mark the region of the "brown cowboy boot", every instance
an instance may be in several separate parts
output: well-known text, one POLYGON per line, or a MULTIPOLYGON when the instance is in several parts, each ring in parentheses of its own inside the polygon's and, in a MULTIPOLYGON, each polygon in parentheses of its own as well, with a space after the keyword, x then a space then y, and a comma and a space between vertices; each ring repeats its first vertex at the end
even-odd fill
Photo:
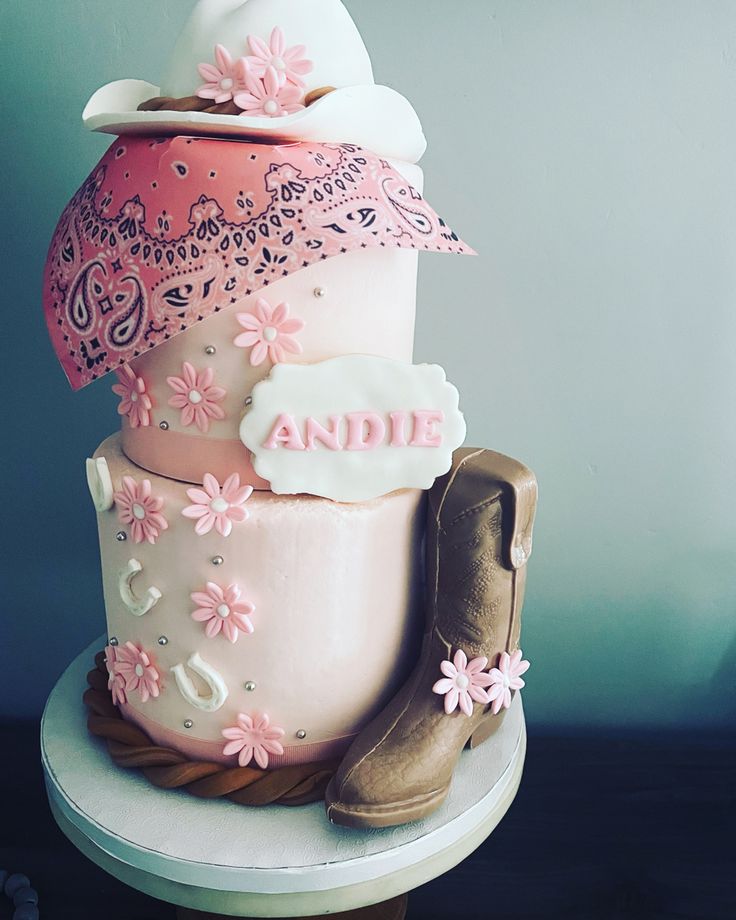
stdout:
POLYGON ((533 522, 537 498, 536 477, 519 462, 489 450, 463 449, 454 454, 452 469, 430 489, 427 534, 427 584, 428 628, 420 661, 408 682, 384 710, 357 736, 326 793, 328 819, 338 824, 358 828, 388 827, 423 818, 437 808, 448 794, 455 764, 467 743, 473 748, 494 734, 515 689, 524 685, 518 677, 529 664, 519 664, 520 655, 502 656, 518 649, 526 566, 531 551, 533 522), (463 656, 469 661, 466 677, 463 656))

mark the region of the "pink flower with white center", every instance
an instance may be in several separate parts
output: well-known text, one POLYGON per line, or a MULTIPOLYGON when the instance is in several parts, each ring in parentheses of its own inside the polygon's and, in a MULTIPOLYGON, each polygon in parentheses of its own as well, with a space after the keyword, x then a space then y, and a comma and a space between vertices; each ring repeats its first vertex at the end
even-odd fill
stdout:
POLYGON ((206 473, 203 478, 203 488, 187 489, 187 495, 193 504, 183 509, 182 515, 188 518, 198 520, 194 531, 201 536, 207 534, 214 528, 224 537, 229 537, 233 523, 240 523, 246 520, 249 515, 243 505, 250 497, 253 491, 251 486, 240 486, 240 475, 235 473, 228 477, 222 486, 212 474, 206 473))
POLYGON ((302 354, 302 345, 292 336, 305 328, 305 322, 297 317, 289 317, 289 303, 282 303, 274 308, 263 298, 257 298, 255 314, 247 313, 237 314, 237 321, 247 331, 235 337, 234 344, 238 347, 251 348, 250 361, 251 366, 258 366, 268 357, 274 364, 283 362, 287 353, 302 354))
POLYGON ((117 370, 118 383, 112 386, 112 391, 122 399, 118 407, 118 414, 127 417, 132 428, 145 427, 150 426, 151 422, 150 410, 152 409, 152 401, 146 390, 146 385, 143 379, 135 374, 131 367, 127 365, 117 370))
POLYGON ((151 482, 147 478, 138 484, 131 476, 123 476, 121 489, 113 494, 114 501, 118 509, 118 517, 122 524, 130 525, 134 543, 148 542, 154 545, 162 532, 168 529, 168 522, 161 512, 164 502, 162 498, 152 496, 151 482))
POLYGON ((237 726, 222 730, 222 736, 229 740, 222 751, 225 756, 238 754, 238 761, 240 766, 245 767, 254 759, 262 769, 267 769, 269 761, 269 754, 279 755, 283 754, 283 747, 279 739, 283 737, 285 733, 283 729, 271 726, 269 718, 266 714, 255 713, 252 717, 242 713, 237 716, 237 726))
POLYGON ((485 689, 492 683, 490 676, 484 671, 488 664, 488 659, 484 657, 476 658, 469 662, 466 655, 462 650, 458 650, 452 662, 444 660, 439 667, 445 677, 434 684, 433 692, 444 696, 444 706, 446 714, 451 714, 459 706, 464 715, 471 716, 473 712, 473 701, 487 705, 488 699, 485 689))
POLYGON ((217 405, 226 395, 226 390, 221 387, 213 385, 214 371, 210 367, 198 373, 190 363, 183 362, 181 377, 173 376, 167 377, 167 383, 176 393, 168 400, 168 405, 181 410, 181 425, 188 427, 195 424, 202 433, 208 433, 211 419, 221 420, 225 418, 225 413, 221 406, 217 405))
POLYGON ((255 607, 250 601, 240 601, 241 590, 235 583, 224 588, 212 582, 207 582, 205 590, 190 594, 191 600, 199 606, 191 615, 195 621, 206 623, 205 633, 208 638, 213 638, 222 633, 232 644, 236 643, 240 633, 252 634, 255 628, 249 616, 255 612, 255 607))
POLYGON ((491 686, 487 692, 488 702, 493 702, 492 709, 493 714, 498 714, 502 708, 508 709, 511 704, 511 691, 520 690, 526 685, 521 676, 530 668, 530 662, 522 659, 522 651, 518 649, 510 655, 506 652, 501 653, 498 666, 490 670, 489 674, 491 686))
POLYGON ((126 642, 124 646, 118 646, 113 667, 116 678, 121 677, 124 682, 124 690, 126 694, 136 691, 140 696, 141 702, 145 703, 151 698, 157 698, 160 693, 160 674, 154 666, 148 653, 140 647, 135 645, 131 642, 126 642))
POLYGON ((125 681, 121 673, 116 673, 115 668, 115 663, 117 659, 117 650, 115 646, 109 645, 105 649, 105 659, 108 672, 108 689, 111 693, 113 704, 117 706, 121 704, 127 703, 127 697, 125 691, 125 681))
POLYGON ((251 73, 247 71, 245 79, 246 90, 238 92, 234 98, 234 102, 247 116, 273 118, 282 117, 305 109, 303 102, 304 94, 300 88, 289 83, 281 83, 275 68, 268 66, 262 80, 256 77, 251 73))
POLYGON ((215 46, 215 54, 216 66, 209 63, 203 63, 198 66, 198 70, 202 79, 206 81, 196 92, 197 97, 213 100, 217 105, 231 100, 236 93, 244 88, 247 65, 244 56, 234 62, 228 50, 221 44, 215 46))
POLYGON ((268 68, 272 67, 276 72, 282 84, 287 81, 292 83, 299 87, 305 87, 302 77, 313 71, 314 66, 312 61, 305 58, 306 46, 298 45, 287 48, 283 31, 278 27, 274 27, 268 44, 260 38, 254 35, 248 36, 248 44, 252 54, 246 58, 249 70, 257 77, 263 78, 268 68))

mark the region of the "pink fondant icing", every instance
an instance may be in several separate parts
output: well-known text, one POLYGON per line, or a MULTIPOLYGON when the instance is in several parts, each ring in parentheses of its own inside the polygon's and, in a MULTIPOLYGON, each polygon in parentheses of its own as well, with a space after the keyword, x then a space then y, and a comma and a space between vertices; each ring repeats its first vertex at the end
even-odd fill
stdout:
POLYGON ((221 482, 234 472, 238 472, 242 484, 261 490, 268 489, 269 484, 255 473, 250 458, 250 453, 241 441, 199 437, 168 430, 164 433, 159 428, 136 429, 122 428, 122 444, 125 454, 139 463, 145 470, 187 483, 202 484, 205 471, 209 471, 221 482))
POLYGON ((344 415, 330 415, 328 429, 313 417, 297 420, 291 413, 283 413, 278 416, 263 446, 267 451, 282 448, 293 451, 316 450, 318 443, 328 450, 366 451, 375 449, 384 444, 388 431, 388 447, 439 448, 443 443, 443 435, 434 428, 445 420, 444 412, 437 410, 417 410, 411 413, 403 412, 390 412, 386 422, 380 414, 371 411, 353 412, 344 415), (413 432, 411 443, 406 441, 406 428, 409 418, 412 418, 413 432))
POLYGON ((250 617, 255 611, 255 606, 249 601, 241 599, 241 590, 238 585, 232 584, 224 588, 213 582, 207 582, 205 590, 191 593, 191 600, 199 606, 191 615, 194 620, 205 624, 205 635, 210 639, 222 634, 232 643, 236 642, 241 631, 251 635, 254 631, 254 626, 250 617))
POLYGON ((408 418, 408 413, 404 411, 398 411, 390 413, 391 425, 391 436, 390 445, 393 447, 407 447, 406 432, 406 425, 408 418))
POLYGON ((487 657, 479 657, 469 661, 463 650, 458 650, 455 655, 453 661, 446 660, 441 663, 440 669, 444 677, 434 684, 433 692, 444 696, 444 708, 448 716, 458 708, 467 716, 472 716, 474 701, 486 705, 489 700, 485 688, 491 685, 492 679, 484 670, 488 664, 487 657))
POLYGON ((105 661, 108 672, 108 689, 111 694, 113 704, 118 706, 127 702, 127 696, 125 690, 125 679, 122 673, 116 670, 115 665, 117 654, 115 646, 109 645, 105 647, 105 661))
POLYGON ((492 710, 494 714, 498 714, 502 708, 509 709, 512 700, 511 691, 520 690, 526 685, 521 676, 530 668, 530 662, 522 659, 522 651, 519 649, 510 654, 506 652, 501 653, 497 667, 491 669, 489 673, 490 688, 487 693, 487 700, 492 703, 492 710))
POLYGON ((279 27, 275 27, 272 32, 268 43, 256 35, 249 35, 247 40, 251 55, 246 58, 250 71, 257 77, 264 77, 267 70, 270 66, 278 73, 280 82, 288 81, 299 87, 304 87, 305 83, 302 77, 312 72, 314 67, 313 62, 305 57, 307 48, 301 44, 287 48, 284 33, 279 27))
POLYGON ((210 367, 199 372, 188 362, 183 363, 181 376, 167 376, 167 383, 175 392, 168 402, 170 406, 181 410, 181 424, 186 427, 195 424, 202 433, 207 433, 212 419, 221 420, 225 418, 225 412, 219 404, 226 395, 226 391, 221 387, 214 385, 214 371, 210 367))
POLYGON ((219 43, 214 50, 215 64, 207 63, 201 63, 198 67, 199 74, 206 83, 197 89, 196 95, 205 99, 211 99, 214 103, 219 104, 232 100, 233 96, 245 88, 246 71, 247 67, 245 57, 234 60, 226 48, 219 43))
POLYGON ((331 450, 336 451, 342 450, 342 445, 340 442, 340 428, 342 417, 338 415, 333 415, 329 417, 329 427, 324 426, 314 418, 308 418, 306 424, 306 449, 311 451, 316 449, 318 443, 331 450))
POLYGON ((113 498, 118 510, 118 516, 121 523, 130 526, 132 538, 135 543, 148 542, 154 545, 163 531, 168 529, 168 523, 162 512, 164 502, 162 498, 152 495, 151 481, 147 478, 138 483, 131 476, 123 476, 121 488, 115 492, 113 498))
POLYGON ((222 485, 210 474, 206 472, 202 489, 195 488, 187 490, 187 495, 192 503, 181 511, 184 517, 196 520, 195 531, 201 537, 214 529, 224 537, 229 537, 234 523, 241 523, 248 519, 248 512, 243 506, 253 492, 252 486, 241 486, 239 474, 233 472, 222 485))
POLYGON ((414 423, 413 438, 412 436, 411 447, 438 447, 442 446, 443 440, 442 435, 436 431, 435 424, 441 424, 445 419, 444 412, 436 410, 418 410, 413 413, 414 423))
POLYGON ((346 449, 350 451, 362 451, 374 449, 383 442, 386 432, 386 426, 381 416, 374 412, 356 412, 347 414, 347 434, 346 449))
POLYGON ((224 756, 238 755, 238 762, 241 767, 248 766, 253 759, 264 770, 269 766, 269 757, 275 755, 283 755, 284 751, 281 740, 285 733, 283 729, 271 725, 268 714, 256 713, 252 716, 240 712, 236 726, 226 728, 221 733, 228 743, 223 747, 224 756))
MULTIPOLYGON (((340 756, 355 733, 377 714, 403 682, 416 659, 421 638, 421 549, 424 496, 419 490, 404 490, 367 503, 343 504, 307 496, 277 496, 265 491, 253 493, 246 504, 251 517, 225 538, 215 529, 200 537, 181 511, 190 504, 186 484, 150 473, 152 492, 163 499, 170 525, 163 540, 137 545, 134 554, 145 572, 145 584, 154 584, 162 595, 153 610, 144 617, 133 617, 120 600, 119 577, 131 558, 131 544, 115 539, 120 526, 114 509, 98 515, 108 635, 156 651, 155 666, 167 683, 163 693, 143 705, 135 692, 121 710, 145 729, 155 742, 180 749, 188 756, 237 764, 237 757, 222 758, 222 728, 235 724, 238 713, 268 712, 285 731, 283 758, 271 757, 269 767, 340 756), (192 593, 201 591, 210 581, 222 587, 237 584, 258 612, 253 616, 255 631, 235 643, 206 637, 202 623, 192 619, 192 593), (219 675, 229 691, 224 704, 215 712, 199 710, 180 693, 170 669, 188 663, 196 652, 219 675), (296 737, 301 729, 308 734, 302 743, 296 737)), ((95 455, 105 457, 114 483, 126 476, 139 480, 143 473, 122 454, 119 435, 106 440, 95 455)), ((195 672, 187 671, 204 699, 206 689, 195 672)))
POLYGON ((305 451, 306 447, 293 416, 284 412, 276 420, 272 430, 268 437, 264 443, 264 448, 270 450, 275 450, 282 446, 287 450, 298 451, 305 451))
POLYGON ((64 211, 51 244, 45 272, 44 299, 47 323, 56 352, 74 389, 80 387, 163 344, 181 332, 281 280, 335 256, 379 247, 460 253, 469 251, 389 162, 355 146, 303 143, 280 146, 200 138, 127 136, 116 140, 64 211))
POLYGON ((267 66, 262 80, 246 69, 245 76, 245 89, 236 93, 234 103, 250 117, 280 118, 305 109, 303 102, 304 94, 302 89, 288 82, 282 83, 278 74, 273 66, 267 66))
POLYGON ((146 390, 146 385, 142 377, 137 376, 130 367, 126 365, 117 371, 118 383, 112 386, 112 391, 122 399, 118 407, 119 415, 127 417, 129 423, 132 428, 145 427, 151 425, 151 417, 152 401, 146 390))
POLYGON ((161 679, 159 671, 154 665, 149 654, 141 646, 129 641, 122 645, 118 646, 112 667, 116 678, 120 677, 124 682, 124 688, 126 696, 136 692, 140 698, 141 703, 146 704, 150 699, 159 697, 161 686, 161 679))
POLYGON ((243 348, 251 348, 250 364, 255 367, 261 365, 267 358, 274 364, 284 362, 287 353, 300 355, 303 350, 299 342, 294 338, 294 334, 302 331, 305 325, 304 321, 296 317, 289 317, 290 309, 288 303, 282 303, 273 308, 266 299, 261 297, 257 300, 254 314, 244 313, 237 314, 237 320, 246 331, 235 338, 234 345, 243 348))

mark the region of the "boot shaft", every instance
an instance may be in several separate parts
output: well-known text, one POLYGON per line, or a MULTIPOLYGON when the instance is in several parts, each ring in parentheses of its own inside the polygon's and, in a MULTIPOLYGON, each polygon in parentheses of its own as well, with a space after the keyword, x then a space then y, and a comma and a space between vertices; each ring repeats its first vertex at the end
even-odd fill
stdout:
POLYGON ((521 463, 492 451, 463 448, 454 455, 452 469, 430 490, 427 535, 428 622, 452 648, 462 648, 469 656, 485 656, 491 659, 499 652, 516 648, 519 642, 520 620, 526 577, 526 563, 531 553, 533 524, 537 498, 537 484, 534 475, 521 463))

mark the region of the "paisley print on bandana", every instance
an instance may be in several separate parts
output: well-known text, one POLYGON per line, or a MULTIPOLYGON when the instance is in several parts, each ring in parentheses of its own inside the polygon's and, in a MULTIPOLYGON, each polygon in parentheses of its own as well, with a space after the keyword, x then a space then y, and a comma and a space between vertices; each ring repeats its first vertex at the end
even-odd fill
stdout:
POLYGON ((117 139, 64 211, 51 244, 44 279, 44 302, 47 322, 57 355, 74 389, 78 389, 273 282, 327 258, 368 247, 389 247, 462 254, 472 252, 388 162, 354 145, 287 144, 283 146, 180 137, 169 138, 125 137, 117 139))

